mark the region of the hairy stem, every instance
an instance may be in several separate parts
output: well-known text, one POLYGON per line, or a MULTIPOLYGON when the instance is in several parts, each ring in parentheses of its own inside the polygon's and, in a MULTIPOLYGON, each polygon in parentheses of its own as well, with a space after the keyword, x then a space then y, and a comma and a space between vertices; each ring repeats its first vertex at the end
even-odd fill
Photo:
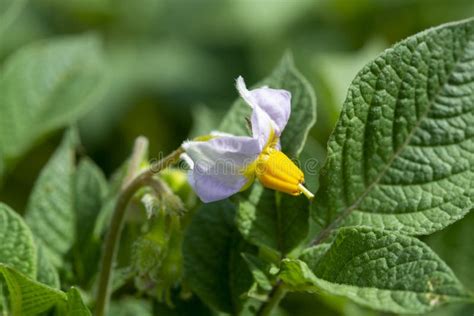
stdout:
POLYGON ((95 315, 100 316, 106 315, 111 293, 110 292, 110 286, 112 275, 112 268, 114 263, 122 229, 123 227, 123 222, 128 205, 131 199, 140 188, 147 185, 148 181, 153 175, 157 173, 178 161, 180 154, 184 152, 181 147, 159 161, 148 169, 138 173, 139 167, 147 148, 147 141, 140 137, 136 141, 130 162, 130 166, 127 175, 124 180, 124 184, 119 194, 113 213, 108 233, 105 241, 100 268, 99 278, 99 282, 96 299, 95 315))
POLYGON ((276 308, 281 300, 285 296, 286 292, 286 290, 283 285, 281 280, 278 280, 276 284, 273 287, 268 296, 268 297, 267 301, 262 304, 257 312, 256 316, 266 316, 271 315, 272 311, 276 308))

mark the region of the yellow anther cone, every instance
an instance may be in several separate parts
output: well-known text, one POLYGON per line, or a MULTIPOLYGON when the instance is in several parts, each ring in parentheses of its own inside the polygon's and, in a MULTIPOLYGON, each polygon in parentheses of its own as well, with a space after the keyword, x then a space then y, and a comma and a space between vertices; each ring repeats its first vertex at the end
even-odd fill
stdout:
POLYGON ((304 173, 283 153, 275 149, 270 149, 263 152, 258 158, 255 171, 257 177, 262 184, 265 187, 292 195, 296 196, 304 193, 310 200, 315 196, 303 186, 304 180, 304 173))

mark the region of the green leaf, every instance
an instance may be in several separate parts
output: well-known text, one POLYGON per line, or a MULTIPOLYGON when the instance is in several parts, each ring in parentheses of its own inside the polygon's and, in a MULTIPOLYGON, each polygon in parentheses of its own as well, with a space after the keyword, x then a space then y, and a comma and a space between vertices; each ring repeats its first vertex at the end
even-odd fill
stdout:
POLYGON ((444 306, 441 308, 437 309, 425 315, 429 316, 447 316, 445 315, 454 316, 472 316, 472 312, 474 309, 474 304, 452 304, 444 306))
POLYGON ((72 246, 75 240, 76 216, 74 209, 73 188, 74 164, 75 159, 74 154, 74 149, 77 142, 74 130, 70 130, 65 135, 61 144, 41 172, 35 184, 28 203, 25 217, 38 242, 43 248, 47 257, 55 267, 61 266, 62 260, 62 256, 67 253, 72 246))
POLYGON ((0 272, 7 286, 9 296, 11 313, 13 315, 36 315, 47 311, 56 306, 68 316, 92 315, 83 302, 79 291, 73 287, 66 293, 36 281, 19 272, 12 268, 1 263, 0 266, 0 272))
MULTIPOLYGON (((298 159, 299 160, 299 164, 305 175, 305 187, 315 194, 319 188, 319 174, 325 160, 326 154, 326 148, 324 147, 311 136, 307 140, 305 146, 298 159)), ((322 219, 316 216, 315 212, 310 212, 308 233, 305 240, 300 244, 310 244, 312 240, 321 230, 324 226, 322 219)), ((311 209, 315 203, 309 203, 308 201, 307 206, 302 206, 311 209)), ((300 200, 301 204, 304 201, 300 200)))
POLYGON ((3 32, 9 28, 9 27, 15 20, 21 12, 25 5, 28 0, 0 0, 0 36, 4 36, 3 32))
POLYGON ((23 154, 46 134, 56 129, 67 125, 76 120, 94 105, 103 90, 103 75, 100 45, 98 39, 92 36, 77 36, 43 41, 27 46, 8 58, 1 70, 0 83, 0 150, 8 164, 23 154))
POLYGON ((308 201, 304 196, 296 197, 284 195, 271 190, 264 189, 259 183, 255 183, 252 187, 247 198, 242 200, 239 204, 238 212, 236 222, 239 230, 245 239, 251 243, 261 247, 267 247, 277 251, 282 255, 286 254, 296 247, 307 236, 309 225, 308 219, 309 213, 308 201))
POLYGON ((10 306, 12 315, 35 315, 46 311, 57 304, 64 303, 67 299, 66 294, 62 292, 35 281, 7 266, 0 264, 0 273, 2 274, 7 286, 10 298, 10 306))
POLYGON ((472 207, 474 200, 473 174, 474 166, 474 62, 474 20, 469 20, 444 25, 420 33, 397 44, 363 68, 352 83, 338 123, 329 141, 327 162, 323 171, 322 183, 326 190, 321 190, 316 198, 317 214, 322 218, 329 217, 328 223, 334 220, 335 216, 345 216, 345 225, 369 225, 415 235, 432 233, 463 217, 472 207))
POLYGON ((272 284, 270 278, 268 274, 271 266, 261 259, 256 256, 249 254, 243 253, 242 255, 244 259, 247 263, 255 281, 263 290, 270 291, 272 288, 272 284))
MULTIPOLYGON (((259 87, 267 85, 271 88, 275 88, 284 89, 290 91, 292 95, 292 103, 290 119, 281 136, 282 151, 291 157, 297 157, 303 148, 307 136, 309 131, 316 121, 316 100, 312 88, 306 80, 298 71, 295 67, 292 56, 287 53, 272 74, 254 86, 259 87)), ((233 105, 222 121, 218 131, 226 132, 237 135, 244 135, 249 134, 247 127, 246 118, 250 117, 251 112, 250 108, 240 97, 233 105)))
POLYGON ((93 225, 84 225, 84 223, 91 224, 95 222, 102 206, 102 203, 107 194, 108 188, 108 183, 103 173, 97 165, 92 160, 85 158, 80 161, 77 169, 74 181, 75 203, 75 208, 77 216, 76 228, 77 232, 77 244, 83 246, 90 240, 93 230, 93 225))
POLYGON ((183 246, 185 276, 185 280, 191 289, 207 304, 221 311, 232 313, 237 313, 241 306, 240 296, 250 288, 252 278, 240 254, 242 252, 249 252, 251 249, 241 238, 234 226, 235 206, 227 200, 222 201, 203 205, 194 216, 186 234, 183 246))
POLYGON ((294 289, 312 291, 326 291, 335 295, 345 296, 364 306, 383 311, 398 313, 425 313, 444 303, 451 302, 473 300, 448 266, 427 246, 416 238, 372 229, 365 227, 345 228, 340 229, 333 243, 321 257, 321 252, 314 252, 319 258, 313 261, 309 260, 307 255, 308 266, 304 261, 287 259, 283 261, 281 277, 284 282, 294 289))
POLYGON ((316 267, 321 259, 325 254, 330 247, 332 243, 325 243, 315 246, 307 248, 303 251, 299 257, 299 259, 300 259, 306 263, 310 268, 316 267))
POLYGON ((326 148, 318 142, 312 137, 308 137, 305 146, 298 159, 298 164, 300 168, 304 171, 305 177, 305 186, 312 192, 316 192, 319 187, 319 172, 323 165, 324 161, 326 157, 326 148))
POLYGON ((19 271, 32 278, 36 277, 36 262, 37 258, 36 249, 31 231, 20 216, 7 205, 0 203, 0 263, 14 267, 19 271))
POLYGON ((427 244, 431 246, 436 253, 446 262, 466 285, 470 290, 474 291, 474 271, 473 267, 474 259, 474 235, 472 232, 474 225, 474 212, 470 212, 466 217, 443 230, 432 235, 426 239, 427 244))
POLYGON ((60 289, 60 282, 58 273, 55 267, 51 263, 46 254, 45 251, 41 245, 38 245, 37 258, 37 269, 36 280, 39 282, 49 286, 56 289, 60 289))
POLYGON ((100 242, 107 229, 111 219, 117 198, 123 184, 123 182, 127 174, 129 164, 127 159, 119 168, 113 172, 107 185, 108 189, 107 188, 108 193, 103 202, 102 201, 102 206, 94 224, 93 235, 93 240, 100 242))
POLYGON ((74 184, 74 209, 76 217, 75 228, 76 236, 76 240, 73 247, 74 267, 76 282, 82 286, 88 286, 90 281, 97 271, 98 265, 90 263, 100 261, 100 253, 102 245, 100 238, 95 238, 94 234, 94 227, 103 205, 105 198, 108 193, 108 184, 103 173, 93 161, 87 158, 83 158, 80 162, 75 173, 74 184))
POLYGON ((67 316, 87 316, 91 315, 91 313, 87 307, 85 305, 83 301, 80 293, 78 289, 74 287, 71 287, 67 293, 67 316))

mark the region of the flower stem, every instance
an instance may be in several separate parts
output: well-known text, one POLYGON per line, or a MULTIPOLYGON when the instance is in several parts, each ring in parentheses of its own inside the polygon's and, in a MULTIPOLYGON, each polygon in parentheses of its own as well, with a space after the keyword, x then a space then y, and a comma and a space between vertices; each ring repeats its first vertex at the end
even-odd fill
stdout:
POLYGON ((140 165, 142 162, 147 152, 148 148, 148 140, 145 136, 140 136, 135 139, 133 150, 130 158, 127 173, 122 182, 121 190, 123 190, 133 180, 140 169, 140 165))
POLYGON ((283 285, 281 280, 278 280, 276 284, 273 287, 268 296, 268 297, 267 301, 262 304, 257 312, 256 316, 266 316, 271 315, 272 311, 276 308, 281 300, 285 296, 286 292, 286 290, 283 285))
POLYGON ((106 315, 111 293, 110 292, 110 285, 113 271, 112 267, 115 260, 120 237, 123 226, 123 222, 128 205, 131 199, 138 190, 147 184, 149 179, 156 173, 177 162, 183 150, 181 147, 159 161, 153 166, 138 174, 139 167, 147 148, 147 141, 140 137, 136 141, 130 162, 130 166, 128 172, 114 208, 109 230, 105 241, 100 268, 98 289, 96 297, 95 316, 102 316, 106 315))

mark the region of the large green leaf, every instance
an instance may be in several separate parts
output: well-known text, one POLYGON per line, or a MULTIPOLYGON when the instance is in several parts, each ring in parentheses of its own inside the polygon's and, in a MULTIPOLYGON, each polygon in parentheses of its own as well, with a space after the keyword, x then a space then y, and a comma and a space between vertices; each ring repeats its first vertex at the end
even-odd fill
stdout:
POLYGON ((36 277, 36 257, 37 259, 36 248, 33 239, 32 233, 23 220, 19 215, 5 204, 0 203, 0 263, 8 265, 13 267, 24 274, 34 278, 36 277))
POLYGON ((10 300, 11 315, 35 315, 46 311, 56 305, 66 301, 67 298, 65 293, 42 284, 31 279, 11 268, 0 263, 0 274, 2 274, 8 289, 10 300))
POLYGON ((234 225, 235 209, 234 205, 226 199, 222 201, 203 205, 194 216, 186 234, 183 247, 184 257, 185 280, 192 290, 207 304, 219 310, 235 314, 241 307, 240 296, 251 286, 252 278, 240 253, 252 251, 249 247, 241 238, 234 225))
POLYGON ((3 155, 3 159, 9 162, 20 156, 47 133, 70 123, 76 120, 94 105, 99 95, 103 90, 103 77, 100 46, 98 39, 91 36, 77 36, 50 40, 33 44, 20 50, 9 58, 0 72, 0 151, 3 155))
POLYGON ((41 172, 35 184, 28 203, 25 217, 38 242, 43 248, 47 257, 55 267, 61 266, 62 261, 62 257, 71 247, 75 241, 76 219, 76 215, 74 209, 73 188, 73 184, 75 153, 76 135, 74 130, 70 130, 65 135, 61 144, 41 172))
MULTIPOLYGON (((282 150, 291 157, 296 157, 301 151, 304 145, 308 132, 314 124, 316 120, 316 100, 312 89, 306 80, 298 71, 295 67, 292 58, 290 54, 286 54, 276 69, 267 78, 255 85, 255 87, 260 87, 267 84, 270 88, 278 88, 290 91, 292 95, 291 105, 291 113, 289 121, 281 137, 282 150)), ((247 127, 246 118, 250 117, 251 111, 250 107, 243 100, 239 98, 233 105, 222 121, 219 130, 237 135, 244 135, 249 133, 247 127)))
POLYGON ((342 214, 346 217, 344 225, 369 225, 411 234, 427 234, 438 230, 463 217, 472 207, 474 200, 474 127, 474 20, 448 24, 422 32, 399 43, 363 68, 352 83, 338 123, 329 141, 327 161, 323 172, 322 183, 325 189, 320 191, 316 199, 318 215, 325 218, 329 213, 329 221, 342 214))
POLYGON ((296 197, 288 196, 277 193, 271 190, 264 189, 259 183, 255 183, 251 189, 247 197, 242 199, 239 205, 236 222, 239 230, 246 240, 258 246, 273 249, 284 255, 296 247, 307 235, 309 226, 309 212, 308 201, 304 196, 296 197))
POLYGON ((333 242, 323 254, 319 251, 312 252, 317 258, 313 260, 307 255, 305 261, 285 259, 282 266, 281 278, 292 288, 298 290, 318 291, 323 290, 335 295, 345 296, 360 304, 379 310, 397 313, 424 313, 444 303, 451 302, 473 300, 448 266, 427 246, 416 238, 378 230, 374 230, 366 227, 340 229, 333 242))

